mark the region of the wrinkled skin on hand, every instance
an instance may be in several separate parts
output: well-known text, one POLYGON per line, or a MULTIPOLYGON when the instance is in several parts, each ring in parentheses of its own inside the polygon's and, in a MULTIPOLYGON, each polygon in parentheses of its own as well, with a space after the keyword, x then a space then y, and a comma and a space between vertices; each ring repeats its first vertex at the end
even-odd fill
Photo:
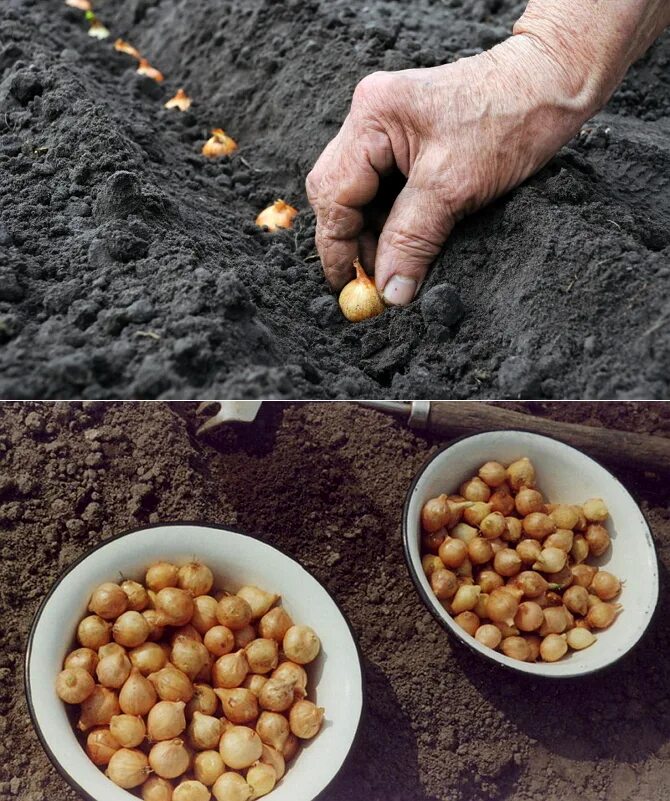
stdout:
POLYGON ((338 135, 329 143, 306 180, 307 194, 317 216, 316 242, 327 279, 336 290, 353 277, 352 262, 358 255, 369 272, 374 265, 375 281, 386 302, 404 305, 412 300, 457 220, 513 188, 541 167, 575 133, 592 111, 591 93, 570 79, 567 71, 530 37, 515 36, 489 51, 440 67, 368 75, 356 87, 349 113, 338 135), (407 182, 382 218, 372 204, 385 177, 391 175, 398 169, 407 182))

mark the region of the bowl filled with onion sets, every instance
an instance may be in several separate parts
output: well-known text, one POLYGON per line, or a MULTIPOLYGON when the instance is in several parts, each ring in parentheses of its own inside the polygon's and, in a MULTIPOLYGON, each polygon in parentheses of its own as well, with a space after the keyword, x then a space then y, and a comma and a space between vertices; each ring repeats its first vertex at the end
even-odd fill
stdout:
POLYGON ((26 657, 26 690, 30 712, 40 740, 56 768, 82 796, 97 801, 249 801, 266 796, 274 801, 316 798, 341 769, 355 741, 363 706, 362 674, 357 646, 346 618, 325 588, 295 561, 261 541, 229 529, 205 525, 171 524, 121 534, 91 550, 60 577, 43 601, 32 625, 26 657))
POLYGON ((624 486, 604 467, 576 449, 551 438, 520 431, 486 432, 458 440, 433 454, 415 477, 406 497, 403 525, 405 554, 413 581, 426 606, 444 627, 478 654, 517 671, 557 678, 586 675, 614 663, 636 644, 648 626, 658 599, 658 566, 650 532, 641 510, 624 486))

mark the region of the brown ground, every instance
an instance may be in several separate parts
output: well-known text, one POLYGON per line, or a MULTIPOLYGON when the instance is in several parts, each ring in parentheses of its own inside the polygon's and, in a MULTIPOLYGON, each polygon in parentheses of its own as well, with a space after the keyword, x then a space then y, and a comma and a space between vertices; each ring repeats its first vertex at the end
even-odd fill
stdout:
MULTIPOLYGON (((345 404, 267 405, 257 426, 218 435, 212 448, 194 438, 193 405, 135 404, 7 404, 0 407, 0 800, 79 801, 48 762, 34 735, 22 694, 22 651, 36 606, 60 571, 94 543, 117 532, 151 522, 186 518, 228 523, 257 534, 306 564, 344 606, 359 636, 365 658, 369 711, 358 749, 323 801, 476 801, 481 798, 520 801, 650 801, 670 798, 670 634, 667 625, 670 603, 664 589, 655 622, 636 650, 611 670, 595 677, 555 684, 504 673, 456 645, 429 615, 414 591, 403 560, 400 537, 400 510, 412 475, 436 443, 412 433, 384 415, 345 404)), ((558 418, 670 435, 669 405, 573 404, 532 406, 532 412, 558 418)), ((658 477, 619 473, 649 516, 658 550, 664 586, 670 564, 670 516, 665 483, 658 477)))

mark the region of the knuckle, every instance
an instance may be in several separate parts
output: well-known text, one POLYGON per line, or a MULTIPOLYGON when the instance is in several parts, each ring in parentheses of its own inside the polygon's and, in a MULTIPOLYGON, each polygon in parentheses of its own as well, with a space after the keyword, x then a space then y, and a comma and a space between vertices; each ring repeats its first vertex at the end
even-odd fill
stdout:
POLYGON ((377 103, 389 95, 395 77, 390 73, 382 71, 377 71, 366 76, 358 83, 354 91, 353 98, 354 105, 369 105, 377 103))

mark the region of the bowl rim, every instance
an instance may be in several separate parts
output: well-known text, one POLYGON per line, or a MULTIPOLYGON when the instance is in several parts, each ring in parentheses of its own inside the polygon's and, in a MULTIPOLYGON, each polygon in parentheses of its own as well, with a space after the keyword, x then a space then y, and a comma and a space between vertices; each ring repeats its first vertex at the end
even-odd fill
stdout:
POLYGON ((173 526, 196 526, 232 532, 257 541, 294 562, 317 582, 336 607, 348 629, 355 647, 361 679, 361 705, 355 732, 342 763, 329 781, 311 801, 319 801, 339 776, 360 741, 363 721, 367 713, 367 694, 363 655, 358 637, 347 615, 341 605, 328 589, 299 559, 292 557, 258 537, 231 525, 199 520, 178 520, 143 525, 117 533, 92 546, 60 572, 41 602, 34 615, 23 652, 24 669, 23 670, 24 692, 32 725, 40 743, 50 762, 62 778, 87 801, 99 801, 85 790, 68 770, 56 757, 46 740, 38 721, 33 704, 29 668, 33 642, 40 619, 52 595, 68 574, 91 555, 111 542, 142 531, 173 526))
POLYGON ((658 611, 659 585, 658 558, 648 519, 633 496, 613 472, 598 459, 552 435, 535 433, 519 429, 487 429, 473 434, 466 434, 450 440, 425 459, 415 474, 407 490, 403 507, 402 526, 402 535, 403 551, 408 572, 421 600, 433 617, 449 635, 454 635, 456 642, 466 647, 473 653, 488 660, 502 669, 524 674, 534 679, 559 680, 579 679, 609 669, 628 654, 639 643, 658 611), (410 554, 409 509, 415 488, 422 476, 429 466, 439 455, 459 442, 483 435, 500 433, 511 434, 521 434, 535 438, 551 440, 590 459, 609 474, 613 480, 632 500, 646 524, 649 532, 646 538, 654 559, 655 594, 653 610, 639 631, 637 638, 628 649, 606 664, 576 673, 568 674, 530 673, 520 668, 505 664, 497 658, 495 650, 489 654, 478 650, 468 641, 450 628, 445 621, 438 613, 419 578, 410 554))

